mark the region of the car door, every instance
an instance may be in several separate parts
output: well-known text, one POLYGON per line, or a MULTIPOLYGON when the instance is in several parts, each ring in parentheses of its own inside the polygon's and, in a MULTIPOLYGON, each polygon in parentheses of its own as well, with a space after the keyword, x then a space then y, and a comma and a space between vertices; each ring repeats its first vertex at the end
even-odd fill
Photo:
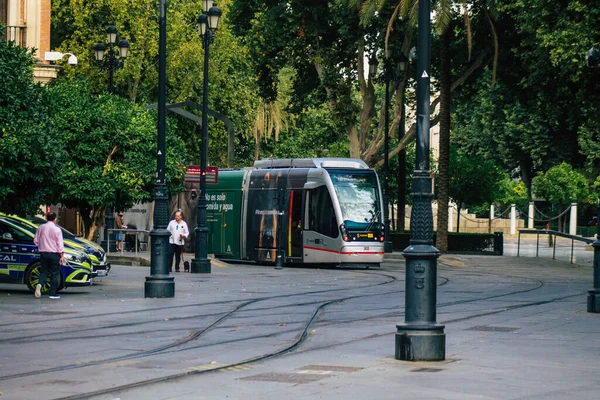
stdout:
POLYGON ((33 242, 33 237, 25 232, 5 222, 0 220, 0 282, 19 283, 23 281, 24 274, 27 267, 32 261, 39 258, 39 253, 37 247, 33 242))

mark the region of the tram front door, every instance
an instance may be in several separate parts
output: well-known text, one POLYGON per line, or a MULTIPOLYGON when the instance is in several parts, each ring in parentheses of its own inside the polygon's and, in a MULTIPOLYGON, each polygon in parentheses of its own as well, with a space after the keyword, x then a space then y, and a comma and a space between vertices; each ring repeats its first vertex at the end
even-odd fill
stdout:
POLYGON ((339 233, 332 201, 326 186, 319 186, 312 190, 307 191, 306 202, 306 210, 303 234, 303 256, 304 262, 313 263, 339 263, 340 259, 339 246, 336 239, 339 237, 339 233))
POLYGON ((288 251, 287 257, 293 259, 289 261, 302 262, 302 232, 303 228, 302 217, 302 208, 303 200, 302 195, 303 191, 299 190, 291 190, 289 193, 289 200, 290 204, 289 208, 288 233, 288 251))

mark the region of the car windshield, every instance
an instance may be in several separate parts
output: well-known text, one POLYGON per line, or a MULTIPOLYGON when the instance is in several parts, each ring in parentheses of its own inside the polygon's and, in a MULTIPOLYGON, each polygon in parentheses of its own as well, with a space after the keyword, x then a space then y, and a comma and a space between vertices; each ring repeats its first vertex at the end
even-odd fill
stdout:
POLYGON ((382 219, 381 214, 379 196, 378 184, 375 172, 371 170, 359 171, 337 170, 329 170, 330 175, 338 198, 343 218, 343 222, 348 230, 355 230, 366 231, 380 228, 382 219))

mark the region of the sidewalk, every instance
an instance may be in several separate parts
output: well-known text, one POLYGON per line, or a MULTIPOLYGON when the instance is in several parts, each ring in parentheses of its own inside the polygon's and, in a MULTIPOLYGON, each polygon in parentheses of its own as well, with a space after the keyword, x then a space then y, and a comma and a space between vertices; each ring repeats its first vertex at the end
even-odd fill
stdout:
POLYGON ((0 343, 0 389, 3 399, 214 399, 560 399, 597 399, 600 370, 600 314, 586 313, 587 290, 592 286, 592 268, 539 258, 479 256, 441 256, 438 265, 437 321, 446 327, 446 361, 436 362, 411 362, 394 360, 394 336, 397 324, 404 320, 404 262, 400 259, 387 260, 380 270, 352 270, 297 268, 278 270, 264 266, 230 264, 213 260, 211 274, 175 274, 176 297, 168 299, 145 299, 143 287, 148 267, 114 265, 109 276, 86 288, 66 291, 59 302, 34 299, 30 293, 10 286, 0 286, 0 343))

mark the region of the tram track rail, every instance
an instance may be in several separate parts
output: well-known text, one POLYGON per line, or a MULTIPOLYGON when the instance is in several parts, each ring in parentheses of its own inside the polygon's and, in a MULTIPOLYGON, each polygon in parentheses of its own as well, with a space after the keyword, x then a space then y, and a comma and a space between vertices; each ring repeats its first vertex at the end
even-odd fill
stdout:
MULTIPOLYGON (((59 398, 54 400, 70 400, 87 399, 106 394, 124 392, 128 390, 168 381, 194 376, 208 374, 233 368, 265 361, 272 358, 286 355, 299 347, 307 339, 309 330, 320 314, 327 306, 344 301, 344 299, 330 301, 322 304, 318 307, 296 340, 290 345, 272 352, 266 353, 236 362, 223 365, 217 365, 213 368, 201 370, 190 370, 166 376, 141 381, 82 394, 59 398)), ((509 312, 519 308, 534 307, 579 296, 583 293, 577 293, 571 295, 556 297, 550 299, 509 306, 499 306, 499 309, 486 312, 475 313, 464 317, 440 321, 441 324, 464 321, 494 314, 509 312)), ((332 344, 315 346, 310 348, 295 351, 294 354, 301 354, 345 345, 351 343, 395 334, 395 330, 384 333, 368 335, 332 344)), ((348 323, 382 317, 380 315, 346 321, 342 323, 348 323)), ((247 337, 236 341, 253 339, 255 337, 247 337)), ((202 345, 205 346, 214 346, 216 343, 202 345)), ((455 305, 449 303, 440 307, 455 305)), ((479 301, 474 298, 471 302, 479 301)))
MULTIPOLYGON (((202 337, 207 332, 234 316, 239 319, 239 312, 254 304, 264 301, 314 294, 324 294, 341 291, 370 288, 389 284, 400 280, 396 275, 377 274, 386 277, 387 281, 356 287, 302 292, 282 295, 267 296, 243 302, 208 325, 191 333, 186 337, 165 345, 132 354, 82 364, 72 365, 8 376, 0 377, 0 381, 50 372, 57 372, 77 368, 82 368, 137 358, 149 357, 171 351, 190 351, 197 348, 257 339, 298 332, 296 339, 291 343, 275 351, 242 360, 238 362, 215 366, 215 368, 204 370, 188 370, 178 373, 123 385, 61 398, 63 400, 88 398, 106 394, 120 392, 139 387, 200 374, 212 372, 249 364, 284 355, 294 350, 294 353, 317 350, 328 346, 301 350, 299 348, 306 340, 311 327, 323 326, 329 324, 346 324, 358 321, 396 316, 401 317, 404 312, 386 313, 355 319, 325 321, 319 320, 327 306, 357 298, 388 295, 403 292, 398 290, 379 293, 369 293, 327 300, 292 303, 276 306, 276 308, 285 308, 299 306, 318 305, 310 317, 302 327, 261 335, 243 337, 229 341, 205 343, 183 349, 179 347, 202 337)), ((534 287, 486 296, 437 304, 440 308, 520 294, 540 289, 545 283, 541 280, 524 276, 514 276, 500 275, 504 277, 532 280, 536 283, 534 287)), ((440 323, 452 323, 498 313, 510 311, 517 308, 536 306, 581 295, 579 293, 546 300, 507 306, 499 305, 497 310, 492 310, 446 321, 440 321, 440 323)), ((349 342, 393 334, 394 332, 370 335, 349 342)), ((438 286, 446 285, 452 280, 446 277, 439 276, 438 286)), ((240 303, 242 300, 230 300, 210 303, 221 304, 240 303)), ((249 311, 261 311, 272 310, 274 307, 261 307, 249 311)), ((167 310, 175 307, 160 307, 154 309, 167 310)), ((114 315, 123 313, 103 313, 100 315, 114 315)), ((133 310, 129 312, 149 312, 145 310, 133 310)), ((206 306, 206 302, 194 306, 206 306)), ((490 276, 489 272, 481 275, 490 276)), ((367 273, 373 275, 373 270, 367 273)), ((137 333, 130 331, 129 335, 137 333)), ((346 342, 332 345, 342 345, 346 342)), ((95 330, 102 329, 94 326, 95 330)), ((185 305, 190 307, 195 305, 185 305)))

